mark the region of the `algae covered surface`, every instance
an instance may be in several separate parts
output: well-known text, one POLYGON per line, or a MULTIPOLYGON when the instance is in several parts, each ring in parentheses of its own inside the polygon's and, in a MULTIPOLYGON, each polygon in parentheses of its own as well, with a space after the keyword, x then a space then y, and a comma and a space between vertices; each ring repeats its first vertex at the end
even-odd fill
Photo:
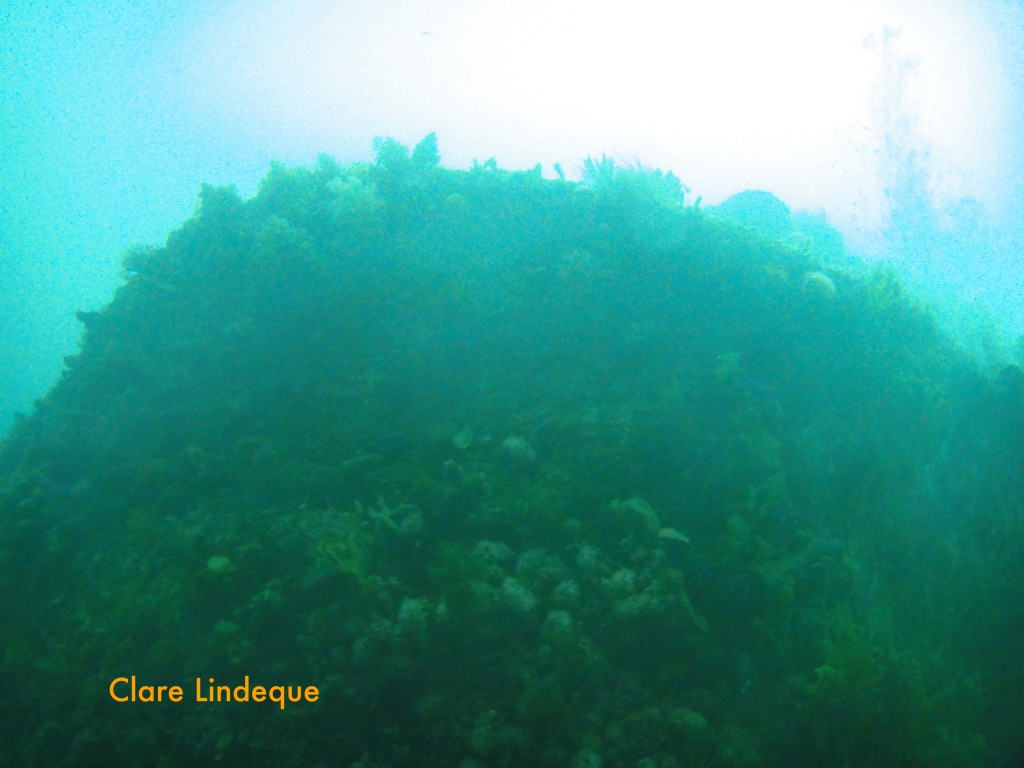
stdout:
POLYGON ((464 171, 442 168, 433 135, 412 149, 380 140, 375 163, 342 166, 325 155, 311 169, 273 165, 252 200, 227 187, 203 187, 197 213, 158 246, 127 253, 124 282, 108 308, 80 315, 85 338, 60 382, 0 447, 0 588, 4 596, 0 759, 10 765, 536 766, 687 767, 1013 765, 1023 757, 1019 713, 1024 710, 1024 376, 1016 366, 983 372, 947 338, 891 271, 857 266, 826 226, 779 240, 691 202, 674 175, 589 160, 581 184, 501 169, 491 160, 464 171), (253 686, 276 690, 275 701, 254 701, 253 686))

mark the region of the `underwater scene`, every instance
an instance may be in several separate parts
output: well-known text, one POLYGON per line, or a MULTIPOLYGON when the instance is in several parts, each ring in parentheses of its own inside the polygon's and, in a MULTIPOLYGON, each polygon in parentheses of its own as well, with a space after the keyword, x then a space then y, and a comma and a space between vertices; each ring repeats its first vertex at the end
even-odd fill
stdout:
POLYGON ((124 258, 124 281, 107 307, 78 314, 85 337, 60 380, 0 445, 1 763, 14 766, 243 766, 655 768, 939 767, 1016 766, 1024 759, 1024 373, 1014 364, 990 371, 964 352, 891 268, 859 262, 824 220, 792 218, 772 194, 748 190, 717 206, 703 206, 671 172, 590 158, 579 182, 504 169, 491 159, 463 171, 443 167, 433 133, 411 148, 389 138, 375 142, 375 160, 344 165, 324 154, 309 168, 275 163, 248 200, 230 186, 203 186, 197 211, 158 246, 135 247, 124 258))

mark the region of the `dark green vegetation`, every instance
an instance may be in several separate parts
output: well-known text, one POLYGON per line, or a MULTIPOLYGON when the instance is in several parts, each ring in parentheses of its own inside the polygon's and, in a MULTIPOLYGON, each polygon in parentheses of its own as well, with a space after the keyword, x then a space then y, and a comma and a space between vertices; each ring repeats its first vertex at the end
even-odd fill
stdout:
POLYGON ((885 269, 861 277, 824 261, 812 242, 782 244, 687 205, 675 176, 591 161, 584 185, 503 171, 490 161, 467 172, 442 169, 430 136, 411 153, 391 140, 380 143, 376 164, 342 167, 325 157, 312 170, 273 166, 254 200, 242 201, 231 188, 203 188, 199 211, 160 247, 130 253, 125 284, 103 312, 82 314, 85 341, 61 382, 0 449, 0 641, 3 647, 0 762, 23 765, 524 766, 566 767, 953 766, 1013 765, 1022 755, 1024 580, 1024 376, 1014 367, 987 378, 942 337, 928 314, 885 269), (256 683, 319 685, 315 705, 196 704, 189 688, 198 675, 234 685, 246 674, 256 683), (120 675, 186 687, 180 704, 117 704, 106 693, 120 675))

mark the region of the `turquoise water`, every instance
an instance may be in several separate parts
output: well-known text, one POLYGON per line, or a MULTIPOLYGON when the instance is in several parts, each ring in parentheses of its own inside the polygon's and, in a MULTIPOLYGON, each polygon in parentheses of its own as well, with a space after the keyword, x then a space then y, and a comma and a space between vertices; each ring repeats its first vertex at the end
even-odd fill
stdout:
POLYGON ((813 7, 748 3, 633 8, 471 4, 263 3, 9 3, 0 14, 0 587, 0 765, 539 766, 667 768, 785 766, 1013 766, 1021 763, 1024 410, 1020 106, 1024 85, 1021 8, 1001 1, 813 7))

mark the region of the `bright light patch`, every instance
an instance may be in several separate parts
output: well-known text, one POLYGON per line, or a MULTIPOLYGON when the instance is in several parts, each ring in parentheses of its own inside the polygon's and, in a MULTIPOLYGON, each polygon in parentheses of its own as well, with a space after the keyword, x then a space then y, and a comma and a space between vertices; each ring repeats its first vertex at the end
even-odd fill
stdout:
POLYGON ((794 0, 769 4, 749 0, 669 4, 649 0, 619 5, 531 0, 525 2, 381 3, 276 2, 230 4, 194 35, 189 47, 188 87, 195 111, 227 126, 237 124, 331 151, 339 138, 368 147, 373 134, 391 134, 409 143, 436 129, 447 164, 462 165, 494 155, 511 167, 560 161, 569 169, 588 151, 670 168, 712 200, 747 187, 768 187, 795 205, 831 208, 839 218, 871 219, 865 200, 880 199, 877 151, 885 126, 876 92, 886 82, 885 60, 872 42, 896 30, 898 54, 913 71, 903 103, 943 172, 946 193, 986 198, 997 172, 1000 144, 990 136, 990 120, 1005 96, 995 53, 973 43, 986 35, 984 24, 955 3, 892 7, 887 4, 836 4, 794 0))

